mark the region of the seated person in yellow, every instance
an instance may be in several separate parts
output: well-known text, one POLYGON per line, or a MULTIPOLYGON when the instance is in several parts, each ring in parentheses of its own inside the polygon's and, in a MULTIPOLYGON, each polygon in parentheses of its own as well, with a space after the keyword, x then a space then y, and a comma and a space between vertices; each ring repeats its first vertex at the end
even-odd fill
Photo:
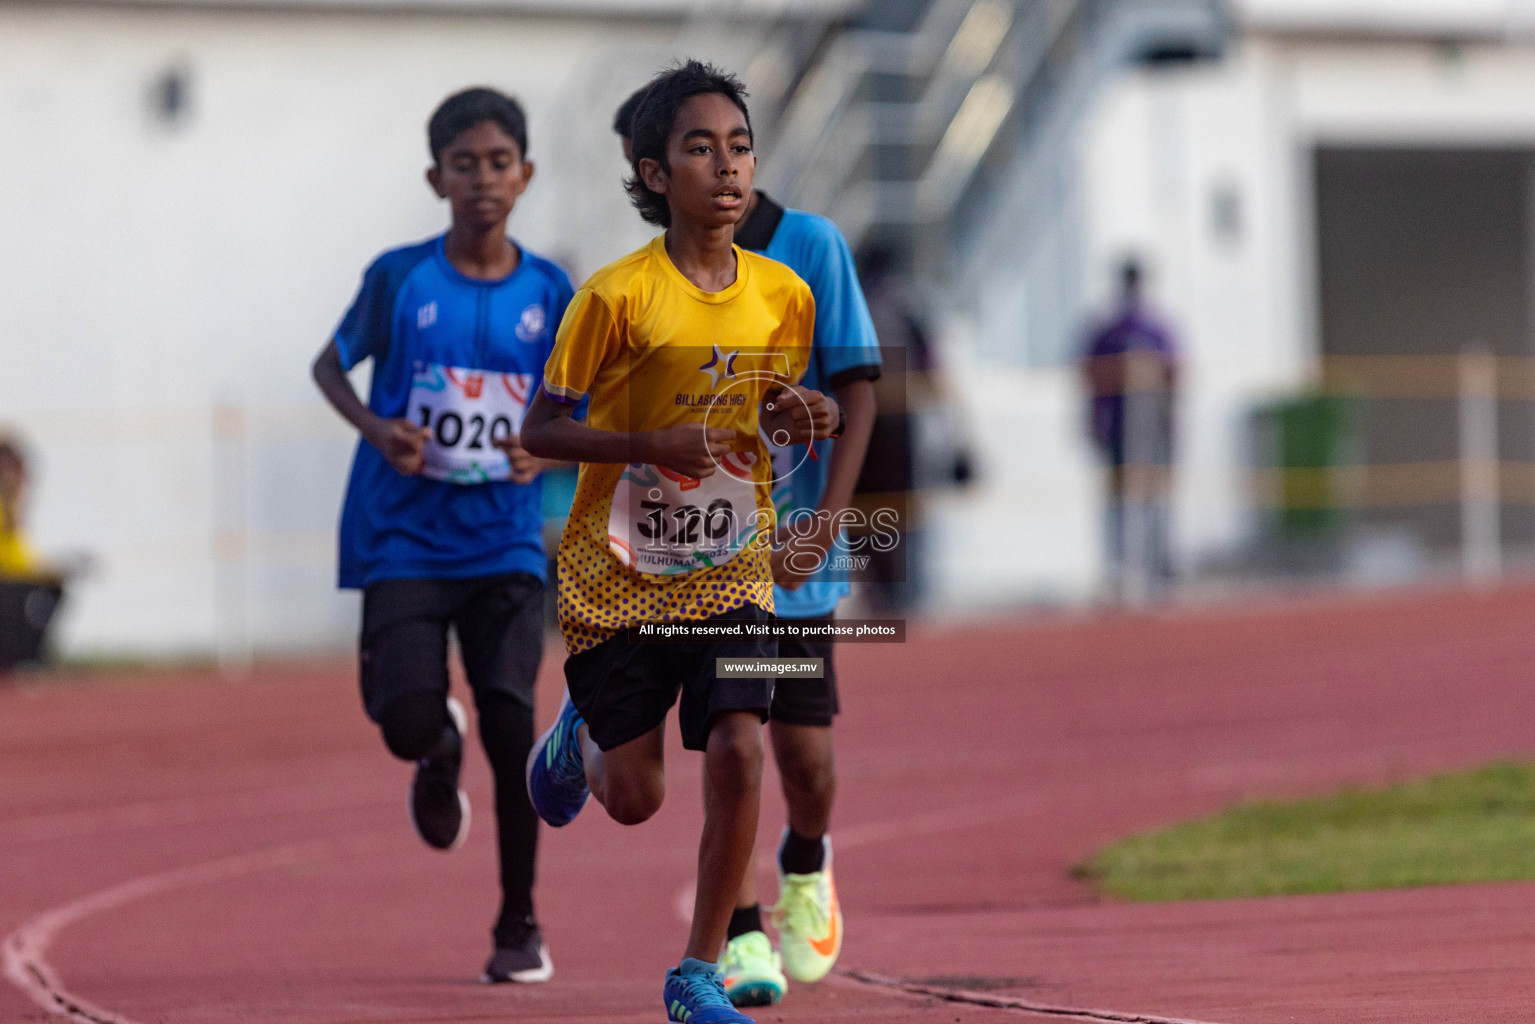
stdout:
POLYGON ((807 368, 815 311, 809 288, 784 265, 732 245, 734 225, 748 204, 755 165, 750 124, 739 81, 692 61, 655 78, 633 116, 630 196, 646 219, 667 229, 649 245, 599 271, 577 292, 566 313, 540 391, 525 417, 521 442, 532 455, 581 462, 577 493, 558 553, 558 609, 567 647, 567 694, 558 720, 535 746, 527 777, 534 808, 554 827, 574 819, 590 791, 616 821, 633 825, 654 815, 664 794, 663 733, 666 716, 681 692, 679 720, 685 747, 706 752, 706 810, 691 931, 683 961, 667 973, 663 996, 669 1020, 751 1024, 729 1004, 716 966, 755 838, 763 757, 761 729, 772 700, 771 678, 716 677, 716 657, 773 657, 777 642, 753 634, 751 627, 769 624, 773 607, 771 469, 759 429, 782 445, 829 436, 840 419, 833 400, 792 385, 807 368), (661 643, 631 642, 626 627, 662 621, 731 631, 740 638, 661 643), (584 425, 569 415, 583 398, 590 400, 584 425))
POLYGON ((0 527, 0 578, 32 578, 38 571, 38 560, 19 531, 7 525, 0 527))
POLYGON ((41 564, 24 538, 20 521, 21 507, 27 484, 27 471, 24 458, 18 444, 0 436, 0 578, 19 578, 32 579, 44 574, 41 564))

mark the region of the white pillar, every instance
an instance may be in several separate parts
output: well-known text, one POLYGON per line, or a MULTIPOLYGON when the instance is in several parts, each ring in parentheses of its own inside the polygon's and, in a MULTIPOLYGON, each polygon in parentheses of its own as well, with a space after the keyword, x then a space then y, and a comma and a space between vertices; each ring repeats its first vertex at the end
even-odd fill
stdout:
POLYGON ((1129 352, 1125 358, 1125 474, 1123 541, 1124 562, 1121 579, 1121 599, 1129 606, 1140 606, 1150 602, 1153 590, 1154 559, 1152 529, 1156 502, 1160 500, 1158 476, 1160 472, 1158 444, 1160 392, 1165 385, 1160 357, 1149 353, 1129 352))
POLYGON ((249 415, 242 397, 232 391, 222 394, 213 408, 213 511, 212 534, 214 577, 214 646, 219 673, 226 678, 239 679, 248 676, 253 668, 254 652, 251 616, 249 415))
POLYGON ((1496 360, 1485 345, 1475 344, 1464 349, 1458 359, 1458 398, 1462 573, 1468 583, 1483 586, 1493 584, 1500 577, 1502 568, 1498 445, 1496 360))

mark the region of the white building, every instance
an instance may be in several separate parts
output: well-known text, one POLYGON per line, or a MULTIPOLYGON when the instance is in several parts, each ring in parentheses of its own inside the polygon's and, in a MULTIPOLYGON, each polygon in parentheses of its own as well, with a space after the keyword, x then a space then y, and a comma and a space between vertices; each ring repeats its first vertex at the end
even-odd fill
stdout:
MULTIPOLYGON (((956 502, 943 531, 947 602, 1068 601, 1088 596, 1100 580, 1098 478, 1081 430, 1082 399, 1070 359, 1086 320, 1109 302, 1114 268, 1127 252, 1142 253, 1154 269, 1153 298, 1179 332, 1186 356, 1182 462, 1176 498, 1176 544, 1186 567, 1229 556, 1250 541, 1254 523, 1247 440, 1254 405, 1311 386, 1322 357, 1359 354, 1449 356, 1476 342, 1505 357, 1535 357, 1535 4, 1513 0, 1243 0, 1233 6, 1234 34, 1221 61, 1151 67, 1106 78, 1042 167, 1018 172, 1019 188, 1000 190, 982 228, 955 259, 961 295, 951 302, 953 338, 969 369, 965 386, 991 471, 979 502, 956 502)), ((1454 408, 1443 400, 1368 402, 1362 439, 1368 461, 1398 463, 1455 459, 1454 408)), ((1453 466, 1448 484, 1365 518, 1400 556, 1457 540, 1453 466)), ((1532 461, 1530 406, 1505 404, 1500 417, 1504 461, 1532 461)), ((1528 506, 1509 505, 1502 516, 1505 543, 1530 543, 1528 506)))

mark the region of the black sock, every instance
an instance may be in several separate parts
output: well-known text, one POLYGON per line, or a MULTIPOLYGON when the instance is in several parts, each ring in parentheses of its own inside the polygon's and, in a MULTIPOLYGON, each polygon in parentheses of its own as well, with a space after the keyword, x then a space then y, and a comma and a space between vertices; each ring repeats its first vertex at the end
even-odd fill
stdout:
POLYGON ((727 941, 753 931, 763 931, 763 926, 760 909, 760 904, 755 904, 745 908, 738 907, 734 910, 730 919, 727 932, 727 941))
POLYGON ((502 905, 493 933, 498 948, 520 947, 534 921, 533 891, 539 819, 530 804, 523 771, 534 737, 532 711, 509 695, 493 692, 478 698, 480 736, 493 772, 502 905))
POLYGON ((808 874, 821 871, 824 861, 824 847, 822 838, 806 839, 790 829, 786 835, 779 856, 779 863, 785 873, 794 874, 808 874))

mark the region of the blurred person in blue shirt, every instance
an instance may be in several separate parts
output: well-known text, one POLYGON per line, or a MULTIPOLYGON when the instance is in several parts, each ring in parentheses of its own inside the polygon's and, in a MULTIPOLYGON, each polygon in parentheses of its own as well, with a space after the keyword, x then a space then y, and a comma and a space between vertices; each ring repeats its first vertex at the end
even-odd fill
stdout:
POLYGON ((1169 538, 1168 496, 1175 432, 1175 402, 1180 360, 1172 333, 1148 307, 1143 295, 1144 273, 1140 260, 1131 257, 1120 268, 1120 291, 1114 312, 1091 332, 1081 356, 1082 372, 1089 395, 1089 435, 1108 468, 1106 538, 1111 584, 1120 589, 1130 570, 1142 571, 1153 590, 1172 577, 1169 538), (1131 530, 1140 531, 1142 548, 1133 551, 1131 530), (1137 566, 1126 565, 1131 556, 1140 560, 1137 566))

